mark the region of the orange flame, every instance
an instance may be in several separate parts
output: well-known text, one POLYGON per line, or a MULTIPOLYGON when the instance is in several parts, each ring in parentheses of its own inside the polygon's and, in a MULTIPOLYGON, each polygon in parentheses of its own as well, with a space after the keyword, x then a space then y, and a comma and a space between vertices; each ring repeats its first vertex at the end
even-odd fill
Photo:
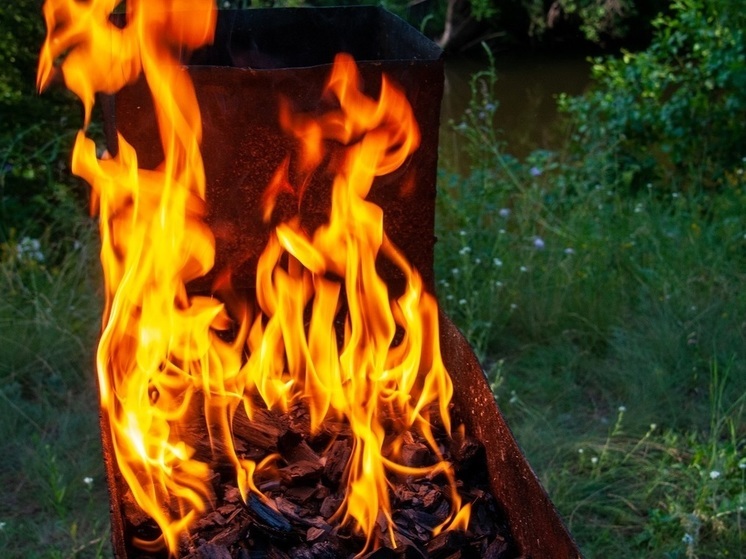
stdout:
MULTIPOLYGON (((386 471, 408 475, 451 471, 446 463, 418 469, 404 467, 388 456, 401 443, 385 439, 384 418, 399 417, 399 433, 414 427, 421 432, 437 454, 438 448, 431 431, 427 411, 430 404, 437 401, 443 423, 450 429, 448 409, 453 386, 440 358, 436 301, 424 290, 420 276, 384 234, 382 209, 366 199, 376 177, 390 173, 401 167, 419 145, 419 131, 407 98, 384 75, 379 100, 370 99, 361 91, 357 69, 351 56, 337 55, 325 94, 337 100, 340 107, 317 118, 306 115, 292 115, 286 102, 280 118, 284 128, 301 143, 300 171, 310 174, 324 158, 324 144, 331 141, 344 146, 344 154, 334 171, 330 220, 309 236, 296 220, 279 225, 259 261, 257 280, 259 304, 268 322, 256 321, 249 340, 251 355, 247 363, 248 375, 266 402, 272 404, 290 395, 309 402, 312 428, 317 428, 329 414, 349 420, 354 436, 353 452, 348 465, 347 494, 343 522, 353 522, 371 539, 380 512, 386 519, 393 539, 386 471), (387 285, 376 271, 376 260, 387 257, 407 279, 405 293, 391 301, 387 285), (340 309, 345 309, 343 342, 338 348, 334 321, 340 309), (265 347, 283 347, 286 359, 278 361, 265 347), (308 304, 313 308, 307 334, 303 318, 308 304), (397 328, 404 334, 401 340, 396 340, 397 328), (279 265, 287 254, 288 266, 279 265), (285 380, 289 373, 292 385, 285 380)), ((453 491, 457 511, 461 502, 453 491)))
MULTIPOLYGON (((212 40, 216 11, 209 0, 156 0, 127 2, 126 25, 120 29, 109 22, 116 0, 47 0, 44 10, 49 32, 40 57, 37 85, 43 90, 54 77, 58 57, 65 82, 83 101, 87 127, 97 92, 112 93, 142 76, 151 90, 165 158, 157 170, 138 169, 137 154, 121 135, 116 157, 97 159, 94 142, 79 132, 73 153, 73 172, 89 182, 99 207, 107 302, 97 360, 102 413, 108 417, 117 464, 138 505, 158 523, 163 541, 137 543, 147 549, 165 545, 173 556, 178 554, 178 539, 211 503, 210 466, 197 458, 182 436, 195 417, 204 417, 212 444, 233 464, 244 500, 251 491, 261 495, 251 479, 272 457, 259 464, 237 457, 232 438, 232 417, 240 404, 252 418, 252 396, 259 394, 268 407, 286 409, 296 399, 307 404, 314 431, 329 417, 347 419, 355 438, 347 469, 347 498, 335 516, 365 534, 368 548, 376 544, 376 524, 382 520, 394 542, 387 476, 444 473, 451 482, 452 513, 441 528, 466 528, 470 506, 461 506, 450 465, 442 461, 432 466, 414 469, 397 463, 403 433, 413 428, 422 434, 438 457, 428 410, 435 404, 443 424, 450 430, 448 408, 453 388, 440 356, 436 300, 423 289, 421 278, 384 233, 382 209, 366 199, 376 177, 399 169, 419 145, 419 131, 406 96, 384 76, 377 101, 363 94, 354 60, 345 54, 336 58, 325 93, 338 107, 321 115, 295 114, 287 101, 282 103, 280 124, 299 143, 299 157, 288 156, 267 188, 263 201, 265 220, 271 219, 276 193, 293 190, 301 201, 308 179, 325 160, 334 174, 329 222, 309 234, 297 217, 276 226, 260 258, 256 278, 257 302, 239 305, 240 331, 233 342, 224 342, 217 333, 232 326, 232 318, 218 298, 187 295, 186 283, 212 269, 215 251, 212 233, 203 221, 205 180, 200 150, 201 121, 193 85, 179 62, 179 50, 196 48, 212 40), (388 259, 405 277, 405 292, 394 300, 375 267, 379 259, 388 259), (329 143, 342 152, 342 157, 326 158, 329 143), (294 164, 301 184, 293 186, 288 174, 294 164), (178 17, 179 10, 194 12, 189 18, 178 17)), ((236 293, 227 293, 224 301, 236 301, 236 293)))

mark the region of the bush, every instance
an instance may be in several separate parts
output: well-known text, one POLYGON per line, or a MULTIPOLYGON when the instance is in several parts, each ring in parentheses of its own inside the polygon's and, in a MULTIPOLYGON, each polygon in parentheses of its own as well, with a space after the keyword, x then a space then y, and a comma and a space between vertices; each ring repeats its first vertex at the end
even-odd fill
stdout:
POLYGON ((16 242, 24 237, 58 239, 65 239, 84 214, 87 189, 71 175, 68 163, 75 131, 80 124, 79 110, 69 95, 59 89, 40 96, 35 91, 36 58, 45 34, 40 0, 20 0, 0 5, 0 244, 16 242))
POLYGON ((743 25, 746 20, 741 9, 728 0, 676 0, 671 7, 671 14, 654 19, 656 34, 650 48, 640 53, 625 52, 621 58, 599 58, 594 61, 592 72, 597 87, 581 97, 561 97, 560 107, 575 124, 573 143, 576 154, 586 159, 586 169, 607 169, 607 179, 621 186, 637 189, 656 179, 663 179, 670 189, 694 188, 690 176, 707 189, 722 185, 730 171, 739 165, 746 152, 746 129, 742 126, 746 116, 746 46, 743 25))

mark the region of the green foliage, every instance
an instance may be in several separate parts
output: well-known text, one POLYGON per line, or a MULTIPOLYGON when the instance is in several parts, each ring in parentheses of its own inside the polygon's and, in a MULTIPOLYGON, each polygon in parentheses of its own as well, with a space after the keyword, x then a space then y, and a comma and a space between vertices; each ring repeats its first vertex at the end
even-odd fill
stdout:
POLYGON ((74 115, 78 112, 69 96, 57 90, 39 96, 35 91, 36 56, 44 38, 44 27, 40 0, 22 0, 0 5, 0 243, 14 243, 24 237, 54 239, 70 244, 68 233, 83 218, 87 191, 79 182, 71 177, 68 162, 75 129, 80 124, 74 115))
MULTIPOLYGON (((438 201, 436 271, 440 303, 470 340, 482 360, 503 413, 587 557, 738 557, 746 542, 742 524, 746 495, 746 432, 743 428, 746 408, 746 337, 742 323, 746 310, 746 296, 741 288, 746 267, 746 161, 738 159, 723 174, 721 190, 705 192, 702 169, 686 165, 677 170, 677 183, 669 183, 656 160, 651 161, 649 185, 633 189, 627 159, 585 151, 585 158, 562 152, 535 152, 522 161, 508 156, 496 127, 501 113, 494 96, 498 83, 493 70, 486 70, 473 77, 471 103, 461 122, 454 123, 473 168, 465 176, 442 169, 438 201)), ((604 138, 607 122, 583 116, 580 123, 591 137, 604 138)), ((599 150, 598 144, 588 144, 585 150, 599 150)))
POLYGON ((596 435, 574 440, 570 445, 561 445, 564 467, 549 473, 547 483, 562 502, 572 503, 567 524, 579 540, 589 542, 584 549, 586 557, 617 557, 632 553, 637 557, 737 557, 744 544, 744 536, 738 524, 746 501, 745 483, 746 462, 738 449, 746 443, 746 437, 734 427, 743 421, 744 408, 742 400, 728 409, 713 407, 712 412, 727 418, 727 426, 720 430, 683 435, 676 431, 653 423, 640 435, 628 434, 624 414, 635 410, 621 405, 618 409, 616 419, 606 436, 596 435))
POLYGON ((597 84, 594 90, 580 97, 561 99, 560 106, 577 126, 574 136, 575 148, 592 169, 606 168, 606 179, 619 185, 639 189, 655 178, 664 179, 670 190, 695 187, 689 179, 706 188, 724 184, 728 176, 746 154, 746 129, 742 126, 746 116, 746 41, 743 10, 728 0, 678 0, 672 4, 670 15, 658 17, 654 22, 656 36, 650 47, 641 53, 626 53, 620 58, 595 59, 592 75, 597 84))
POLYGON ((0 450, 4 457, 0 472, 3 497, 0 501, 0 556, 9 558, 104 557, 108 541, 107 497, 100 454, 93 369, 95 341, 100 322, 100 279, 97 273, 95 231, 89 228, 76 231, 77 248, 57 259, 50 254, 52 246, 27 238, 16 244, 0 246, 0 370, 0 450))
POLYGON ((7 109, 25 101, 33 92, 35 80, 36 56, 44 35, 43 28, 43 20, 40 15, 42 2, 38 0, 19 0, 0 4, 0 66, 3 70, 0 74, 0 108, 5 128, 12 126, 12 121, 5 120, 13 116, 7 109))

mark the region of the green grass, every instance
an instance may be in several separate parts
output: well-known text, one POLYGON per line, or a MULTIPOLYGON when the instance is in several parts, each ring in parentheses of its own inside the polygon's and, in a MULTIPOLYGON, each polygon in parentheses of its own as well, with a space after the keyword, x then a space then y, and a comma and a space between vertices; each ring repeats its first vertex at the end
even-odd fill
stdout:
POLYGON ((669 184, 652 183, 636 194, 622 188, 624 168, 585 169, 561 153, 536 152, 523 162, 506 155, 492 124, 494 73, 484 71, 473 84, 474 98, 460 130, 474 169, 467 177, 442 169, 438 204, 436 269, 440 302, 472 342, 482 361, 502 411, 586 557, 746 557, 746 295, 746 159, 729 173, 728 185, 715 192, 690 187, 684 195, 669 184))
POLYGON ((707 218, 701 218, 697 200, 621 199, 603 190, 592 190, 564 209, 549 201, 549 191, 558 178, 549 174, 525 179, 525 187, 494 206, 512 210, 485 217, 478 187, 466 194, 474 179, 458 184, 459 192, 443 192, 438 267, 442 302, 481 354, 503 413, 587 557, 620 557, 632 553, 637 557, 744 557, 746 540, 743 512, 746 501, 746 358, 746 298, 744 291, 746 217, 740 214, 744 183, 721 195, 723 208, 710 209, 707 218), (477 227, 447 225, 454 210, 469 215, 465 207, 473 208, 477 227))
POLYGON ((0 507, 0 556, 11 558, 99 557, 108 555, 108 506, 98 432, 93 366, 95 338, 100 322, 99 286, 93 229, 82 225, 77 232, 77 249, 62 258, 51 254, 48 246, 40 244, 38 250, 24 251, 23 246, 4 244, 0 269, 0 386, 0 434, 2 462, 0 466, 0 486, 4 487, 0 507), (55 265, 47 263, 56 260, 62 263, 55 265))

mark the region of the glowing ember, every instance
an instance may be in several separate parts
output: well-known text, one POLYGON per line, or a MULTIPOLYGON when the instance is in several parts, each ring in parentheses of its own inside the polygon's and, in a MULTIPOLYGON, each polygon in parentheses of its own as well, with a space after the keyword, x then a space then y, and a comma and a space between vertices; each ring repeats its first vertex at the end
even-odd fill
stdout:
POLYGON ((301 205, 306 183, 315 173, 330 177, 331 207, 327 222, 313 231, 304 230, 297 216, 276 225, 260 258, 256 276, 256 300, 246 301, 222 282, 215 297, 188 296, 185 284, 211 270, 215 255, 213 235, 203 220, 205 180, 200 152, 201 122, 193 86, 179 62, 179 53, 211 42, 216 10, 208 0, 143 0, 126 2, 126 25, 121 30, 108 21, 116 0, 47 0, 44 8, 49 32, 40 59, 38 83, 41 90, 51 82, 57 57, 67 86, 83 100, 88 125, 96 92, 112 93, 143 75, 152 93, 165 160, 155 170, 138 169, 137 154, 120 135, 117 157, 97 159, 94 143, 81 130, 73 152, 73 171, 90 183, 99 208, 107 302, 97 360, 102 412, 108 416, 117 464, 139 506, 156 521, 163 533, 162 541, 136 543, 145 549, 166 546, 172 555, 178 554, 178 537, 213 503, 208 464, 197 459, 182 436, 195 419, 204 418, 214 451, 233 464, 244 501, 252 492, 263 497, 252 481, 256 472, 271 468, 272 455, 259 464, 238 457, 232 435, 233 416, 240 405, 251 419, 253 397, 259 395, 269 408, 287 409, 294 402, 303 402, 310 411, 312 431, 329 419, 348 421, 353 434, 353 448, 346 470, 346 497, 335 517, 367 537, 366 549, 376 545, 376 524, 382 518, 394 542, 387 475, 445 474, 451 483, 452 514, 436 531, 468 525, 469 506, 461 506, 450 465, 444 461, 422 468, 404 467, 398 455, 406 430, 417 430, 440 457, 428 414, 433 405, 448 430, 452 384, 440 358, 437 303, 423 288, 421 278, 383 232, 383 210, 366 199, 376 177, 394 172, 404 164, 419 144, 419 132, 410 106, 402 92, 384 76, 378 100, 363 94, 354 61, 347 55, 337 55, 324 94, 330 110, 320 114, 299 114, 285 101, 278 117, 284 130, 297 140, 298 154, 288 154, 263 196, 265 221, 271 221, 277 194, 293 193, 301 205), (401 271, 407 287, 394 299, 375 267, 384 258, 401 271))

